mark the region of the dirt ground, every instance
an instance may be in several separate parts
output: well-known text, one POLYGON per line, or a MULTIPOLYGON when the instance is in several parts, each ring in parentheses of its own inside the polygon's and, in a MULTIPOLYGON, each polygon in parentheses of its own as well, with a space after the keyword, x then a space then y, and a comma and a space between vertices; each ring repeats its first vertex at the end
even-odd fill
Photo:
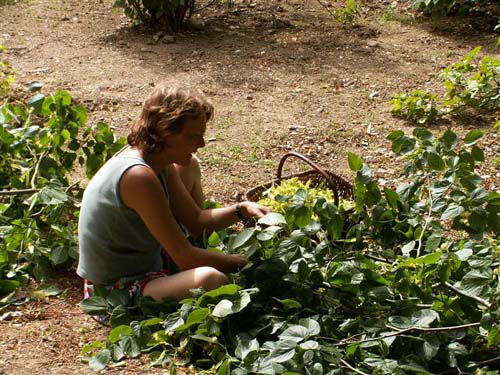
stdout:
MULTIPOLYGON (((412 125, 391 116, 388 102, 393 94, 419 88, 441 92, 435 74, 443 67, 458 60, 477 45, 483 45, 483 53, 498 57, 497 36, 492 31, 500 15, 495 13, 466 18, 449 18, 445 20, 421 20, 406 13, 409 1, 364 0, 362 15, 356 25, 343 25, 335 22, 322 4, 338 4, 324 0, 240 0, 215 2, 193 18, 190 31, 166 37, 132 25, 120 10, 112 13, 112 0, 26 0, 0 5, 0 44, 8 48, 8 59, 16 71, 15 90, 22 90, 33 80, 43 81, 45 94, 60 88, 67 90, 89 109, 89 126, 101 120, 113 125, 118 135, 125 135, 132 120, 138 115, 141 104, 155 84, 171 80, 201 88, 210 96, 216 106, 216 115, 207 132, 207 146, 198 153, 202 163, 203 181, 207 196, 220 202, 230 203, 241 199, 245 190, 274 178, 280 157, 288 151, 300 152, 327 169, 350 179, 346 152, 355 152, 370 164, 379 184, 397 185, 403 161, 392 156, 386 136, 394 128, 412 132, 412 125)), ((81 296, 81 282, 74 273, 68 273, 53 281, 65 291, 58 297, 35 300, 0 311, 0 315, 10 311, 10 318, 0 321, 0 375, 47 374, 92 374, 87 365, 80 361, 80 350, 85 343, 105 337, 107 330, 84 315, 77 306, 81 296)), ((447 124, 460 134, 478 126, 490 133, 482 143, 488 161, 481 172, 489 190, 500 190, 499 134, 491 131, 492 122, 472 120, 447 124)), ((105 374, 166 374, 166 369, 148 369, 145 360, 129 361, 122 367, 105 370, 105 374)), ((308 167, 291 159, 284 167, 291 172, 308 167)), ((436 132, 445 128, 433 126, 436 132)))

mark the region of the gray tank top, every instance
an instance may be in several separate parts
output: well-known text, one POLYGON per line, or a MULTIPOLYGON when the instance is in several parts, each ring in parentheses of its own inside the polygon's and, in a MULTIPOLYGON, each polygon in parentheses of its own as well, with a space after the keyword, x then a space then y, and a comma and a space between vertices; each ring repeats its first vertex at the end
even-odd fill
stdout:
MULTIPOLYGON (((137 213, 124 205, 119 196, 119 183, 122 176, 129 168, 135 165, 144 165, 149 167, 142 159, 134 157, 116 156, 108 160, 105 164, 90 181, 84 193, 81 206, 79 221, 79 240, 80 254, 77 274, 81 277, 99 285, 114 285, 120 278, 136 276, 147 273, 161 270, 163 266, 160 244, 153 236, 137 213)), ((159 175, 168 200, 168 192, 166 188, 167 177, 166 172, 159 175)))

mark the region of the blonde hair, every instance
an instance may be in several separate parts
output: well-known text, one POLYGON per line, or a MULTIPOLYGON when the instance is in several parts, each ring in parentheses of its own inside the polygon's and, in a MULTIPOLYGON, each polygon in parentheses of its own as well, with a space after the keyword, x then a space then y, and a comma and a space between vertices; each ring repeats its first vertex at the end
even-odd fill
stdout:
POLYGON ((163 85, 154 89, 144 104, 140 115, 134 123, 130 132, 127 138, 129 144, 138 148, 148 154, 159 152, 166 146, 166 136, 181 132, 184 126, 186 118, 190 117, 196 118, 204 114, 208 122, 213 115, 213 105, 200 90, 173 86, 163 85))

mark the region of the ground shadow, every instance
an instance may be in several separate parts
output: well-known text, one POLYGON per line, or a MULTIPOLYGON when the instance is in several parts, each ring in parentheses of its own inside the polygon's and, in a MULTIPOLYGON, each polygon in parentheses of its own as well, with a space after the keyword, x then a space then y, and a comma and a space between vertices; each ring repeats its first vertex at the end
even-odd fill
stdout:
POLYGON ((102 43, 113 43, 124 54, 146 62, 150 59, 170 62, 168 69, 174 73, 202 67, 211 70, 213 80, 222 87, 234 87, 249 83, 258 89, 266 89, 273 85, 273 80, 261 73, 269 69, 288 73, 305 74, 328 72, 332 67, 342 70, 346 65, 353 66, 361 75, 364 70, 373 71, 374 67, 382 72, 388 69, 396 72, 399 68, 399 61, 389 61, 380 49, 367 46, 367 41, 377 37, 378 31, 374 28, 364 25, 341 25, 332 20, 328 12, 320 15, 292 9, 287 10, 278 6, 277 10, 266 4, 258 4, 253 8, 220 9, 216 12, 203 13, 185 32, 173 35, 177 41, 173 44, 163 44, 163 33, 149 30, 143 27, 124 27, 101 38, 102 43), (337 57, 346 51, 351 54, 342 61, 337 57), (224 72, 218 64, 231 68, 231 73, 224 72), (370 64, 359 63, 370 60, 370 64))
POLYGON ((431 18, 422 16, 418 18, 415 26, 446 39, 452 40, 455 44, 468 46, 471 50, 477 46, 484 42, 485 36, 491 36, 491 43, 482 46, 482 51, 487 54, 498 54, 499 51, 496 45, 496 40, 500 35, 495 32, 495 28, 500 22, 500 4, 497 2, 491 2, 482 7, 473 9, 468 15, 455 15, 436 17, 431 18))

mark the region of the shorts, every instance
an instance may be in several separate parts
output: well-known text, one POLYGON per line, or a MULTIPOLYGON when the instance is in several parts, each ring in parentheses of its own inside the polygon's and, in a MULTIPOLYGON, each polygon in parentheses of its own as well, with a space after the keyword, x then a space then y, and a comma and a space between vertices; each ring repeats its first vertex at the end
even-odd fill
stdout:
MULTIPOLYGON (((146 285, 149 281, 159 278, 167 276, 171 274, 168 269, 157 272, 150 272, 142 275, 120 278, 114 285, 108 286, 101 286, 108 290, 119 289, 127 291, 131 298, 131 300, 135 300, 141 296, 146 285)), ((88 280, 84 280, 84 299, 94 296, 94 284, 88 280)), ((102 324, 107 324, 108 316, 104 315, 95 315, 91 318, 102 324)))

